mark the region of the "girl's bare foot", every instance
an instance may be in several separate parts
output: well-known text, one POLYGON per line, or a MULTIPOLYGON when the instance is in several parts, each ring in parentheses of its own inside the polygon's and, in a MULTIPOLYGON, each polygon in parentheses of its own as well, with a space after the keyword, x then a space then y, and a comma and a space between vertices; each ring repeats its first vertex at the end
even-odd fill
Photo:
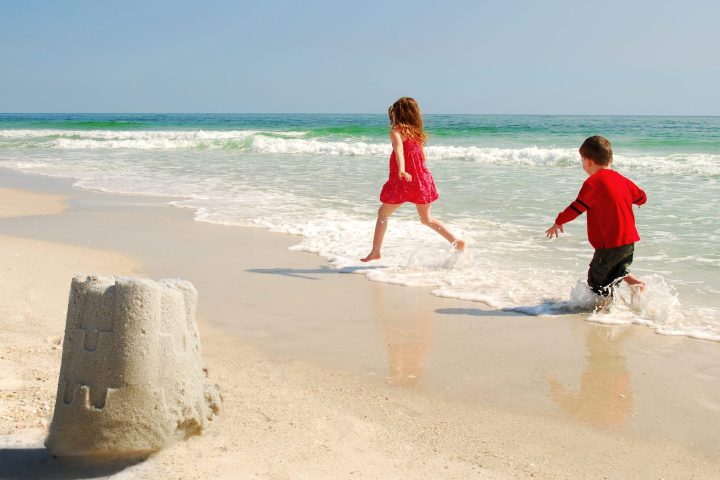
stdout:
POLYGON ((451 243, 457 250, 461 251, 465 251, 466 242, 463 240, 457 240, 451 243))
POLYGON ((381 258, 381 255, 378 253, 371 252, 369 255, 364 258, 361 259, 362 262, 368 262, 373 260, 377 260, 381 258))

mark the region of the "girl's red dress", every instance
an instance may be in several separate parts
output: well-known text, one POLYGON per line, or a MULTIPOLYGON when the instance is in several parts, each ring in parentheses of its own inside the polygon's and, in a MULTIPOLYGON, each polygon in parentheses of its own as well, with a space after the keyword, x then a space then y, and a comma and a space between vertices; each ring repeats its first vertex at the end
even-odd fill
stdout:
POLYGON ((403 139, 403 146, 405 162, 405 171, 413 177, 411 182, 398 177, 398 167, 394 150, 391 155, 389 167, 389 178, 381 190, 380 199, 382 203, 391 204, 400 204, 406 202, 417 204, 428 204, 439 198, 433 178, 426 166, 424 154, 422 146, 418 140, 412 138, 403 139))

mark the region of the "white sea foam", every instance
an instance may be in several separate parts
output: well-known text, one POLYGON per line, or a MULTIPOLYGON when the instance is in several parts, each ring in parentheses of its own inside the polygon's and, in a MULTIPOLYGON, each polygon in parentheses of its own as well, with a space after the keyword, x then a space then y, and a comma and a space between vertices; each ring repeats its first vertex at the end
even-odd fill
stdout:
POLYGON ((673 287, 661 275, 650 275, 642 278, 646 283, 645 289, 641 292, 624 284, 620 285, 616 290, 616 297, 612 303, 607 309, 594 312, 587 320, 594 322, 616 324, 636 324, 649 326, 655 329, 656 333, 667 335, 679 335, 708 340, 720 341, 720 325, 716 322, 717 312, 710 309, 682 308, 679 296, 673 287))
POLYGON ((135 149, 140 150, 218 148, 247 148, 246 141, 258 135, 284 136, 291 138, 303 135, 306 132, 266 132, 254 130, 232 130, 228 131, 218 130, 208 131, 202 130, 154 131, 54 130, 0 130, 0 140, 22 141, 17 146, 81 150, 108 149, 135 149))
POLYGON ((558 165, 566 165, 570 163, 576 163, 577 157, 577 149, 571 149, 531 147, 519 148, 503 148, 468 146, 427 146, 426 151, 428 158, 447 159, 454 158, 468 160, 484 164, 517 165, 547 166, 558 165))
MULTIPOLYGON (((16 148, 34 148, 69 150, 172 150, 195 149, 231 149, 263 154, 282 155, 303 154, 307 155, 383 157, 389 155, 390 147, 386 141, 371 142, 358 140, 351 141, 314 138, 304 138, 308 132, 300 131, 223 130, 134 131, 21 129, 15 130, 0 130, 0 146, 16 148)), ((576 166, 578 159, 577 148, 556 148, 535 146, 518 148, 505 148, 461 145, 431 145, 425 148, 429 160, 462 160, 491 165, 544 167, 553 166, 559 167, 576 166)), ((619 168, 643 171, 651 170, 655 173, 715 177, 720 176, 720 155, 710 154, 637 155, 620 153, 615 155, 615 163, 619 168)))
POLYGON ((716 177, 720 176, 720 155, 706 154, 675 154, 666 156, 647 156, 615 155, 615 164, 624 168, 646 172, 650 171, 656 174, 670 174, 693 175, 708 177, 716 177))
POLYGON ((343 155, 384 156, 390 154, 390 148, 387 143, 346 142, 297 139, 288 139, 268 137, 266 136, 258 135, 253 138, 250 149, 255 152, 261 153, 284 154, 294 154, 298 153, 307 154, 317 154, 338 156, 343 155))

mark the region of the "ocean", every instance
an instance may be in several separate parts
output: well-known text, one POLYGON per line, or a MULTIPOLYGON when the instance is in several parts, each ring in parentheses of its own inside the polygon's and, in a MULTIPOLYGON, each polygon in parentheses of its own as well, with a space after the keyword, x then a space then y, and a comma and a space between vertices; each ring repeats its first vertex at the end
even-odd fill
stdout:
POLYGON ((369 280, 430 288, 435 295, 481 302, 494 309, 512 309, 532 315, 582 314, 592 322, 643 324, 659 333, 720 341, 720 217, 716 211, 720 190, 720 117, 425 115, 427 162, 441 196, 433 205, 433 214, 468 243, 468 251, 461 255, 436 233, 420 224, 413 205, 405 205, 391 218, 381 260, 368 265, 358 261, 370 251, 380 189, 387 178, 390 148, 386 115, 212 114, 0 114, 0 166, 23 172, 75 179, 76 188, 115 193, 166 196, 173 206, 193 209, 197 221, 264 228, 299 236, 296 250, 318 253, 340 270, 366 275, 369 280), (559 239, 548 240, 543 233, 574 198, 585 179, 577 149, 585 138, 596 133, 611 139, 615 154, 613 168, 637 183, 648 195, 648 203, 634 211, 641 240, 636 246, 632 273, 646 281, 647 289, 638 296, 623 285, 608 311, 593 312, 584 282, 592 251, 587 241, 584 215, 568 225, 559 239))

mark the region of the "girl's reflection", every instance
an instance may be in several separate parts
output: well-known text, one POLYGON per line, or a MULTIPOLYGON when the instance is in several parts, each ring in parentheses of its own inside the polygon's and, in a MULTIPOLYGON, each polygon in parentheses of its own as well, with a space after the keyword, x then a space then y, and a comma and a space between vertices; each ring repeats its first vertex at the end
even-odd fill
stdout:
MULTIPOLYGON (((428 349, 430 341, 433 310, 431 305, 425 305, 420 295, 407 295, 407 291, 401 296, 387 295, 388 289, 386 285, 380 285, 372 290, 376 316, 385 342, 387 346, 389 373, 387 379, 389 383, 406 386, 416 385, 422 377, 425 356, 428 349)), ((421 291, 420 294, 428 295, 421 291)))

